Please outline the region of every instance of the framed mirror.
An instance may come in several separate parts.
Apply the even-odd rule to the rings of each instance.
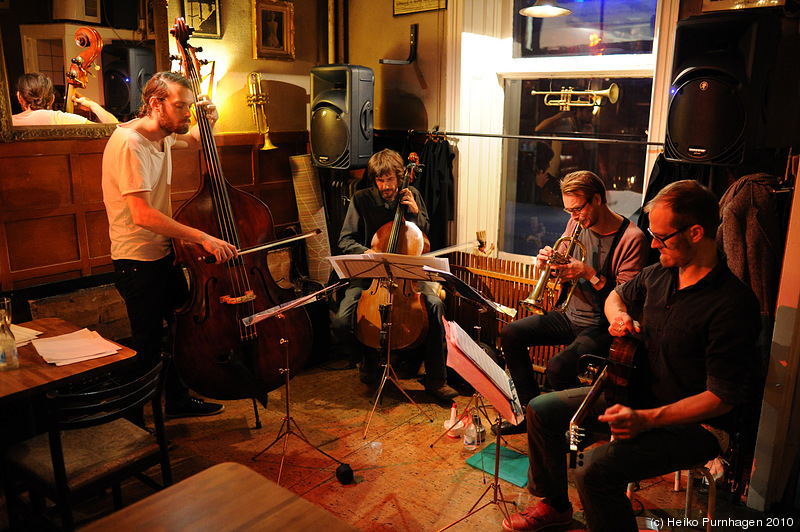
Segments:
[[[21,140],[37,140],[79,138],[104,138],[109,136],[114,129],[114,124],[97,124],[13,127],[11,116],[15,107],[11,105],[15,95],[16,79],[10,79],[7,68],[8,60],[5,54],[2,32],[0,30],[0,142],[11,142]],[[148,27],[153,27],[148,32],[149,41],[155,50],[156,67],[159,71],[170,67],[167,18],[168,18],[167,0],[147,0],[148,14]],[[6,29],[31,22],[31,9],[20,3],[16,12],[12,6],[12,14],[18,14],[16,20],[4,20],[0,26]],[[32,6],[37,5],[42,0],[32,0]],[[8,26],[13,22],[16,26]],[[42,22],[37,19],[36,23]]]
[[[2,130],[0,138],[3,142],[10,142],[20,140],[31,140],[73,138],[101,138],[109,136],[114,128],[114,124],[63,125],[55,126],[41,126],[13,127],[11,117],[12,112],[11,99],[14,89],[14,80],[8,80],[2,38],[0,34],[0,126]]]

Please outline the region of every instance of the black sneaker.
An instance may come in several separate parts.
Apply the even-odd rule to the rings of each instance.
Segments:
[[[510,435],[526,433],[527,431],[527,426],[524,419],[517,425],[513,425],[509,421],[503,420],[500,427],[501,435]],[[490,426],[492,435],[497,435],[497,424],[495,423]]]
[[[165,409],[165,416],[170,419],[187,417],[210,416],[219,414],[224,411],[225,407],[221,404],[206,402],[202,399],[191,396],[187,402],[177,405],[167,405]]]

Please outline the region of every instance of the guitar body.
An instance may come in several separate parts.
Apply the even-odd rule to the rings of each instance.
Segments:
[[[606,400],[611,403],[628,404],[627,388],[633,365],[634,357],[640,342],[636,337],[625,337],[615,337],[609,352],[608,362],[596,379],[587,395],[570,421],[569,428],[570,468],[575,467],[577,453],[582,451],[585,432],[581,426],[588,412],[594,405],[601,394],[605,393]]]

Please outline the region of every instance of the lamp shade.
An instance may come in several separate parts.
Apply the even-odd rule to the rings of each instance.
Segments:
[[[560,7],[555,0],[537,0],[534,5],[524,8],[519,11],[521,15],[538,18],[549,18],[570,15],[572,12],[568,9]]]

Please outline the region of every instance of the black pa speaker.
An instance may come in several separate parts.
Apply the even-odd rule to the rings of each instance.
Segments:
[[[310,138],[312,162],[319,167],[339,169],[364,168],[373,152],[373,116],[374,74],[371,68],[356,65],[342,64],[316,66],[311,69],[311,107]]]
[[[143,47],[124,45],[110,44],[104,46],[101,54],[103,69],[103,79],[105,95],[105,108],[122,121],[135,117],[141,104],[141,95],[145,85],[155,72],[155,56],[153,50]]]
[[[665,150],[666,159],[671,161],[732,166],[742,163],[750,152],[760,147],[764,140],[767,114],[766,93],[774,66],[777,46],[781,33],[780,19],[770,14],[755,16],[744,12],[688,18],[677,24],[670,99],[668,111]]]

